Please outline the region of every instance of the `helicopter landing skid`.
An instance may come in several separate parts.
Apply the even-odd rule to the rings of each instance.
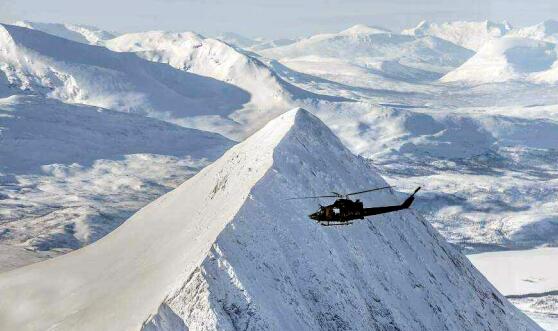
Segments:
[[[350,225],[354,222],[318,222],[320,225],[325,226],[333,226],[346,225]]]

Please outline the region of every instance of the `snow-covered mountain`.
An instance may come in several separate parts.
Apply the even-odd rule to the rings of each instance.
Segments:
[[[496,23],[489,21],[478,22],[464,21],[455,21],[438,24],[432,22],[422,21],[414,28],[403,30],[402,34],[420,37],[427,36],[434,36],[443,39],[472,50],[477,51],[486,43],[494,39],[499,38],[507,34],[512,28],[509,23],[505,22]]]
[[[178,33],[173,33],[158,31],[149,32],[125,34],[109,41],[104,44],[112,50],[122,52],[132,52],[147,60],[169,64],[174,68],[199,75],[213,78],[233,85],[249,93],[250,97],[249,103],[243,105],[244,110],[230,115],[237,122],[242,124],[245,128],[262,127],[267,121],[295,105],[298,100],[307,99],[325,99],[334,100],[340,98],[330,98],[305,91],[285,81],[259,60],[217,39],[205,38],[198,34],[190,32]]]
[[[299,39],[281,38],[280,39],[262,40],[261,42],[254,45],[248,48],[248,50],[256,52],[264,50],[270,48],[280,47],[284,46],[289,45],[296,42]]]
[[[321,227],[308,219],[307,214],[317,207],[316,201],[284,199],[288,197],[336,190],[342,192],[386,184],[364,160],[352,155],[318,119],[303,110],[294,110],[283,115],[243,142],[226,152],[224,156],[176,189],[144,208],[108,236],[85,248],[51,260],[0,274],[0,290],[6,303],[0,306],[1,326],[6,329],[103,330],[143,329],[156,330],[218,329],[223,330],[254,329],[298,330],[303,329],[361,329],[410,330],[469,329],[536,330],[541,329],[513,306],[421,217],[411,210],[380,216],[342,228]],[[371,197],[363,196],[366,204],[398,203],[401,197],[383,191]]]
[[[40,31],[66,39],[78,42],[95,45],[102,45],[104,41],[115,37],[116,33],[103,30],[95,27],[84,25],[67,24],[57,23],[45,23],[25,21],[18,21],[12,24],[18,26],[19,26]]]
[[[273,60],[270,64],[287,80],[311,90],[332,95],[346,96],[352,99],[359,99],[364,94],[367,100],[380,94],[385,96],[390,94],[382,91],[404,92],[428,89],[428,86],[417,86],[423,83],[435,82],[442,76],[460,65],[473,55],[472,51],[435,37],[418,37],[396,34],[380,28],[357,25],[338,33],[321,34],[310,37],[285,46],[266,49],[258,53]],[[319,88],[313,89],[317,82]]]
[[[271,53],[284,48],[272,41],[243,49],[231,39],[225,42],[190,33],[145,32],[117,37],[96,35],[93,27],[74,34],[69,26],[27,23],[33,30],[4,25],[0,31],[0,271],[63,254],[96,241],[152,200],[174,188],[219,156],[232,142],[221,137],[187,129],[141,115],[147,115],[185,126],[224,133],[239,140],[264,125],[270,118],[300,104],[324,121],[351,151],[363,157],[391,183],[406,191],[420,185],[425,188],[414,207],[450,242],[466,253],[496,250],[517,250],[557,245],[558,157],[558,88],[552,20],[535,26],[510,30],[506,24],[473,23],[423,24],[426,36],[396,34],[380,28],[359,25],[340,33],[311,37],[285,47],[289,52],[274,59]],[[548,295],[513,299],[544,325],[558,325],[554,313],[557,300],[551,287]],[[170,301],[146,328],[174,320]],[[451,42],[485,44],[476,54]],[[85,44],[108,42],[113,50]],[[545,276],[532,273],[528,279],[540,283]],[[45,31],[82,44],[39,33]],[[94,38],[86,39],[90,30]],[[330,98],[323,95],[352,99]]]
[[[145,114],[169,121],[178,121],[184,118],[196,116],[227,115],[240,108],[251,99],[246,91],[225,82],[175,69],[170,66],[151,62],[140,58],[133,54],[113,52],[103,47],[86,45],[57,37],[35,30],[8,25],[0,25],[0,68],[10,89],[9,94],[24,93],[40,94],[67,102],[84,104],[127,112]]]
[[[260,39],[254,39],[246,37],[237,33],[231,32],[224,32],[216,35],[214,39],[217,39],[240,48],[247,49],[263,41]]]
[[[277,59],[287,59],[311,57],[332,58],[364,64],[369,66],[379,62],[390,61],[396,61],[413,68],[439,72],[445,72],[461,64],[471,56],[472,52],[454,44],[435,37],[419,37],[397,34],[380,28],[376,28],[363,25],[357,25],[338,33],[320,34],[307,38],[286,46],[263,50],[260,54]]]
[[[0,100],[0,208],[0,271],[9,269],[63,253],[93,242],[110,232],[133,213],[158,196],[167,192],[217,158],[234,143],[219,135],[181,127],[146,117],[87,106],[66,104],[54,99],[48,99],[38,96],[12,96]]]
[[[233,32],[225,32],[216,36],[214,38],[222,41],[234,46],[251,51],[260,51],[269,48],[284,46],[292,43],[296,42],[296,39],[283,38],[277,39],[268,39],[260,38],[252,39]]]
[[[540,40],[554,43],[558,43],[558,21],[554,20],[548,20],[532,26],[524,27],[512,30],[509,35],[519,37]]]
[[[553,83],[558,82],[558,69],[556,44],[530,39],[510,37],[506,37],[490,41],[486,44],[470,59],[461,66],[445,75],[441,80],[445,82],[451,82],[460,81],[472,83],[485,83],[504,82],[513,80],[518,81]]]

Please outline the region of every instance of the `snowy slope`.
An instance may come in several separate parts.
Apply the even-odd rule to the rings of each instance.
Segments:
[[[216,39],[207,38],[192,32],[175,33],[159,31],[126,34],[106,42],[106,46],[115,51],[132,52],[145,59],[156,62],[166,63],[177,69],[202,76],[213,78],[239,88],[242,92],[247,92],[249,96],[249,101],[243,104],[241,108],[225,116],[217,118],[208,111],[207,116],[201,116],[196,119],[187,119],[175,121],[182,125],[220,133],[237,140],[241,140],[263,126],[270,120],[288,109],[320,100],[333,101],[340,101],[345,99],[308,92],[285,81],[266,65],[258,59],[241,50]]]
[[[145,117],[93,107],[65,104],[59,101],[35,96],[13,96],[0,101],[0,208],[0,271],[66,252],[91,243],[110,232],[133,213],[158,196],[167,192],[217,158],[233,143],[219,135],[185,128]]]
[[[249,94],[239,88],[221,81],[177,70],[169,66],[146,61],[132,54],[114,52],[102,47],[86,45],[57,37],[38,31],[9,25],[0,25],[0,64],[1,76],[5,76],[12,94],[19,93],[31,93],[44,95],[67,102],[84,104],[128,112],[145,114],[170,121],[197,115],[217,115],[228,114],[249,101]]]
[[[214,78],[235,85],[250,93],[251,98],[249,107],[257,108],[261,111],[265,109],[283,109],[292,107],[294,100],[303,98],[318,97],[318,96],[291,85],[280,78],[261,61],[242,52],[219,40],[204,37],[191,32],[175,33],[157,31],[126,34],[106,42],[106,46],[112,50],[122,52],[133,52],[146,59],[152,61],[170,64],[174,68],[200,75]]]
[[[447,22],[439,24],[437,23],[422,21],[414,28],[403,30],[402,34],[420,37],[427,36],[434,36],[443,39],[472,50],[477,51],[487,42],[505,35],[513,28],[506,22],[497,23],[489,21],[479,22],[459,21]]]
[[[454,113],[450,114],[435,112],[430,112],[386,106],[373,106],[366,104],[355,104],[353,108],[342,106],[343,112],[338,108],[328,109],[324,107],[317,113],[351,149],[353,152],[377,162],[385,158],[389,158],[396,154],[400,157],[404,155],[408,155],[417,161],[425,158],[432,157],[448,159],[457,159],[471,157],[485,153],[490,150],[496,141],[492,133],[477,120]]]
[[[374,28],[362,25],[357,25],[338,33],[316,35],[286,46],[262,50],[261,55],[280,60],[310,57],[333,58],[360,64],[373,66],[380,62],[387,61],[396,61],[413,68],[437,72],[446,72],[466,61],[473,53],[469,50],[465,49],[450,42],[434,37],[419,37],[397,34],[378,28]]]
[[[68,164],[76,162],[88,164],[97,159],[108,159],[118,157],[125,153],[129,154],[144,153],[157,153],[174,156],[189,154],[194,158],[213,157],[219,156],[223,148],[229,147],[232,143],[220,135],[192,129],[181,128],[171,124],[143,117],[92,107],[70,105],[36,96],[15,96],[5,99],[0,99],[0,123],[2,130],[0,134],[4,143],[0,146],[0,171],[21,172],[39,171],[41,166],[55,163]]]
[[[547,20],[541,23],[531,26],[514,29],[509,33],[510,36],[514,36],[519,37],[540,40],[554,43],[558,43],[558,21],[554,20]]]
[[[265,329],[288,330],[313,329],[423,329],[427,330],[462,329],[538,330],[537,326],[502,297],[472,266],[465,258],[443,240],[429,224],[411,210],[379,217],[342,228],[323,228],[309,221],[306,215],[316,208],[317,201],[284,199],[293,196],[337,190],[342,192],[386,184],[363,159],[353,156],[321,122],[305,111],[295,110],[282,115],[181,186],[144,208],[107,237],[83,249],[48,261],[0,274],[0,290],[8,304],[0,306],[2,329],[66,329],[117,330],[132,329],[161,330],[170,325],[174,329]],[[397,203],[401,198],[388,191],[364,197],[366,204]]]
[[[66,24],[58,23],[45,23],[25,21],[18,21],[12,24],[18,26],[19,26],[40,31],[63,38],[78,42],[95,45],[102,45],[104,41],[116,37],[115,33],[105,31],[95,27],[83,25]]]
[[[558,69],[556,45],[551,43],[529,39],[508,37],[493,40],[484,45],[475,55],[461,66],[445,75],[441,80],[445,82],[454,82],[459,81],[471,83],[484,83],[503,82],[513,80],[520,81],[553,83],[558,81]]]

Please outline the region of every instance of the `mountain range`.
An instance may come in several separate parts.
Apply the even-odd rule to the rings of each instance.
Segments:
[[[550,20],[530,27],[514,27],[506,22],[426,22],[400,32],[360,24],[342,31],[288,40],[267,40],[226,33],[210,38],[194,32],[109,32],[83,25],[20,22],[0,25],[0,270],[34,283],[33,273],[53,274],[33,287],[40,292],[51,284],[56,291],[88,291],[110,285],[96,279],[92,288],[75,279],[82,255],[88,261],[113,247],[127,262],[116,266],[132,270],[133,278],[149,272],[156,293],[148,304],[126,311],[126,321],[147,328],[238,328],[257,325],[272,328],[364,328],[352,315],[372,308],[366,324],[399,329],[487,326],[470,313],[477,312],[492,324],[509,329],[536,328],[485,281],[458,252],[493,254],[502,250],[524,266],[524,253],[535,257],[556,253],[543,247],[557,245],[558,141],[555,22]],[[338,190],[346,192],[386,183],[380,176],[403,192],[424,186],[413,211],[366,221],[330,234],[305,219],[319,201],[284,204],[281,198]],[[477,267],[518,306],[548,330],[556,329],[554,284],[545,280],[545,267],[524,278],[503,277],[481,263]],[[270,303],[255,291],[254,274],[274,278],[283,272],[292,278],[278,281],[286,292],[269,296],[300,304],[288,326],[270,312]],[[461,321],[420,318],[430,314],[417,306],[451,309],[452,304],[439,297],[435,284],[449,274],[457,278],[441,285],[476,302]],[[202,214],[218,212],[219,208],[206,208],[197,200],[229,192],[214,202],[238,210],[209,220],[188,213],[179,202],[170,206],[155,199],[180,186],[167,196],[180,196]],[[58,316],[70,324],[102,308],[106,301],[87,298],[71,301],[84,309],[59,306],[36,321],[49,324],[49,316]],[[164,251],[175,263],[171,268],[151,247],[166,245],[152,233],[177,233],[167,246],[182,252],[196,248],[195,261]],[[332,249],[331,260],[355,263],[335,270],[319,265],[303,271],[300,265],[330,258],[319,255]],[[361,197],[369,204],[399,202],[404,196],[396,192]],[[270,251],[285,252],[276,269],[249,267],[247,261],[275,260]],[[406,291],[380,290],[372,284],[387,284],[385,279],[396,279]],[[375,292],[385,311],[367,297],[348,307],[344,300],[362,296]],[[191,232],[181,232],[179,224],[186,219],[199,225]],[[430,259],[426,265],[404,248],[409,245]],[[161,278],[153,266],[182,270]],[[139,219],[155,228],[147,234],[132,224]],[[54,270],[67,263],[70,285]],[[207,238],[200,235],[209,221],[219,224]],[[326,274],[343,277],[339,272],[352,277],[341,286]],[[324,303],[327,286],[339,301]],[[162,217],[142,216],[146,205]],[[193,179],[209,171],[216,181]],[[134,242],[134,250],[118,246],[120,240]],[[164,219],[173,231],[161,229],[154,223]],[[515,317],[504,323],[499,307]],[[509,282],[519,283],[517,292],[507,292]],[[412,230],[422,232],[418,242],[407,233]],[[297,288],[307,291],[303,298],[293,298]],[[389,258],[380,261],[374,252],[376,248]],[[304,245],[297,241],[292,229],[303,235]],[[363,260],[383,267],[372,271]],[[291,139],[303,141],[303,154]],[[291,246],[302,258],[282,250]],[[319,246],[318,255],[302,248]],[[299,275],[316,280],[293,282]],[[110,258],[98,260],[106,271]],[[200,186],[177,194],[196,181]],[[93,264],[92,276],[104,278]],[[133,234],[143,235],[146,240],[132,241]],[[37,295],[38,300],[52,301],[50,296]],[[423,274],[425,266],[437,280]],[[404,287],[415,282],[421,286],[411,289]],[[353,280],[363,278],[364,289]],[[133,294],[116,291],[124,299]],[[287,112],[297,106],[308,110]],[[143,267],[136,259],[151,261]],[[484,304],[498,312],[486,312]],[[114,273],[121,283],[128,280]],[[436,247],[426,252],[424,244]],[[251,230],[262,238],[250,237]],[[6,278],[6,287],[15,279]]]

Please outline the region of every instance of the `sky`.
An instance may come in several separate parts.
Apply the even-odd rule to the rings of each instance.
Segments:
[[[547,19],[558,19],[558,1],[552,0],[393,0],[386,1],[372,0],[272,0],[265,1],[249,0],[99,0],[91,1],[69,0],[0,0],[0,21],[9,23],[18,20],[27,20],[41,22],[61,22],[93,25],[108,30],[122,32],[130,32],[150,30],[194,31],[211,36],[224,32],[235,32],[249,37],[282,38],[300,37],[322,32],[336,32],[357,24],[363,24],[387,28],[395,31],[414,26],[423,20],[439,22],[453,20],[490,20],[499,21],[506,20],[516,27],[535,24]]]

